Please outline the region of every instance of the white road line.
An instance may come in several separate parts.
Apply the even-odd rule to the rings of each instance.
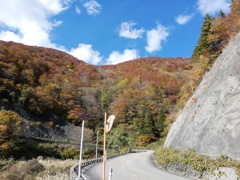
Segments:
[[[133,176],[134,176],[142,180],[144,180],[144,179],[140,177],[133,173],[132,173],[126,169],[126,165],[128,165],[132,160],[136,158],[136,154],[134,157],[129,160],[124,164],[123,165],[123,169],[128,173]]]

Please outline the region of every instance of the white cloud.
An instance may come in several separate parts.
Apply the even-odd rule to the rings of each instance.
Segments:
[[[68,53],[79,59],[85,61],[85,62],[90,64],[97,65],[101,62],[102,58],[100,55],[101,54],[97,51],[95,51],[92,49],[92,45],[88,44],[79,44],[77,48],[72,48],[70,52]]]
[[[193,15],[194,14],[189,14],[191,15],[180,15],[175,18],[175,20],[178,24],[183,25],[190,21],[192,19]]]
[[[101,6],[97,1],[93,0],[90,0],[86,2],[82,5],[86,8],[88,14],[90,15],[94,15],[99,14],[101,10]]]
[[[126,61],[135,59],[139,57],[138,55],[138,51],[134,49],[130,50],[131,49],[125,49],[123,53],[122,54],[117,51],[113,51],[109,56],[107,60],[106,64],[116,64]]]
[[[21,41],[21,37],[20,37],[14,33],[10,31],[3,31],[1,32],[0,33],[0,39],[4,41],[9,41],[10,40],[16,42],[20,42]]]
[[[147,31],[147,46],[145,48],[147,52],[151,53],[155,51],[158,51],[162,49],[161,43],[164,41],[166,41],[167,36],[168,38],[169,33],[166,27],[165,27],[160,24],[158,24],[156,28],[149,31]]]
[[[50,33],[53,28],[61,24],[61,21],[53,20],[55,19],[50,20],[51,17],[60,13],[68,8],[67,4],[71,2],[71,0],[25,0],[24,3],[20,0],[1,0],[0,3],[1,10],[0,13],[0,24],[3,26],[0,29],[0,39],[7,41],[14,41],[22,43],[29,45],[36,45],[61,49],[63,49],[50,41]]]
[[[38,3],[42,5],[42,7],[46,10],[51,14],[54,14],[55,15],[61,12],[62,11],[67,9],[67,4],[72,1],[66,0],[37,0],[35,1],[38,5]],[[30,0],[26,0],[28,1]],[[21,2],[22,4],[22,1]]]
[[[201,13],[203,15],[209,14],[210,15],[214,15],[220,12],[220,10],[221,10],[226,13],[228,13],[230,11],[229,7],[231,3],[231,0],[198,0],[197,5],[198,3],[198,9]]]
[[[99,52],[92,49],[92,45],[85,44],[81,44],[76,48],[71,49],[71,52],[67,51],[65,47],[52,43],[50,37],[51,30],[57,26],[59,26],[62,22],[52,18],[56,15],[67,9],[69,4],[76,0],[24,0],[24,4],[21,0],[1,0],[0,3],[1,10],[0,13],[0,39],[6,41],[13,41],[18,42],[29,45],[34,45],[55,48],[66,52],[88,63],[93,64],[98,64],[102,59]],[[76,12],[80,14],[80,9],[76,6]]]
[[[56,27],[62,24],[62,21],[53,20],[52,25],[54,27]]]
[[[80,14],[81,12],[80,8],[77,6],[75,8],[77,14]]]
[[[133,26],[137,24],[136,23],[131,21],[127,22],[123,22],[120,26],[119,32],[119,36],[127,38],[134,39],[141,38],[143,33],[146,31],[143,28],[139,29],[132,29]]]

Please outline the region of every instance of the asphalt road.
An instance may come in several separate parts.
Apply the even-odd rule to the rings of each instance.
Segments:
[[[119,157],[107,160],[106,171],[106,180],[110,179],[109,178],[109,173],[111,167],[112,169],[112,179],[110,180],[185,180],[189,178],[187,178],[173,174],[167,172],[162,170],[155,165],[153,155],[153,151],[148,151],[144,152],[134,153],[124,155]],[[101,180],[102,178],[102,163],[98,163],[87,167],[83,169],[83,175],[86,180]]]

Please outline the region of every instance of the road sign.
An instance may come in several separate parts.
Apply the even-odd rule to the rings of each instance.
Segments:
[[[78,115],[79,119],[82,121],[84,121],[86,118],[86,114],[82,112],[81,111]]]
[[[106,132],[109,132],[110,131],[114,121],[115,117],[116,116],[113,115],[109,116],[109,117],[107,121]]]

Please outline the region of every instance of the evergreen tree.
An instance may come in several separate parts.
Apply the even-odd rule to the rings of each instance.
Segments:
[[[110,137],[108,141],[108,146],[114,149],[119,150],[124,147],[128,145],[127,134],[122,127],[118,127],[114,129],[113,130],[113,135],[111,136]]]
[[[219,17],[224,18],[225,17],[225,13],[221,10],[220,9]]]
[[[201,32],[202,31],[199,39],[198,42],[197,46],[196,46],[192,55],[192,62],[194,62],[198,61],[199,57],[206,51],[209,51],[210,50],[210,46],[207,40],[207,38],[210,33],[211,24],[213,19],[207,14],[205,17],[205,19],[201,28]]]
[[[144,123],[143,119],[139,118],[133,118],[133,124],[136,130],[136,132],[139,136],[140,135],[144,134]]]
[[[145,122],[145,117],[146,109],[144,106],[141,110],[140,114],[140,118],[135,118],[133,119],[134,123],[134,126],[137,127],[139,134],[140,135],[146,134],[145,133],[145,125],[146,127]]]
[[[103,111],[107,112],[110,104],[112,100],[112,94],[111,94],[109,89],[108,89],[102,93],[101,100],[100,99],[102,110],[103,108]]]
[[[161,107],[158,114],[157,125],[157,127],[159,131],[159,133],[163,132],[165,127],[164,123],[166,118],[163,108]]]
[[[149,107],[146,111],[145,115],[144,124],[145,125],[144,128],[144,134],[153,134],[154,132],[155,123],[153,118],[152,113],[150,108]]]

